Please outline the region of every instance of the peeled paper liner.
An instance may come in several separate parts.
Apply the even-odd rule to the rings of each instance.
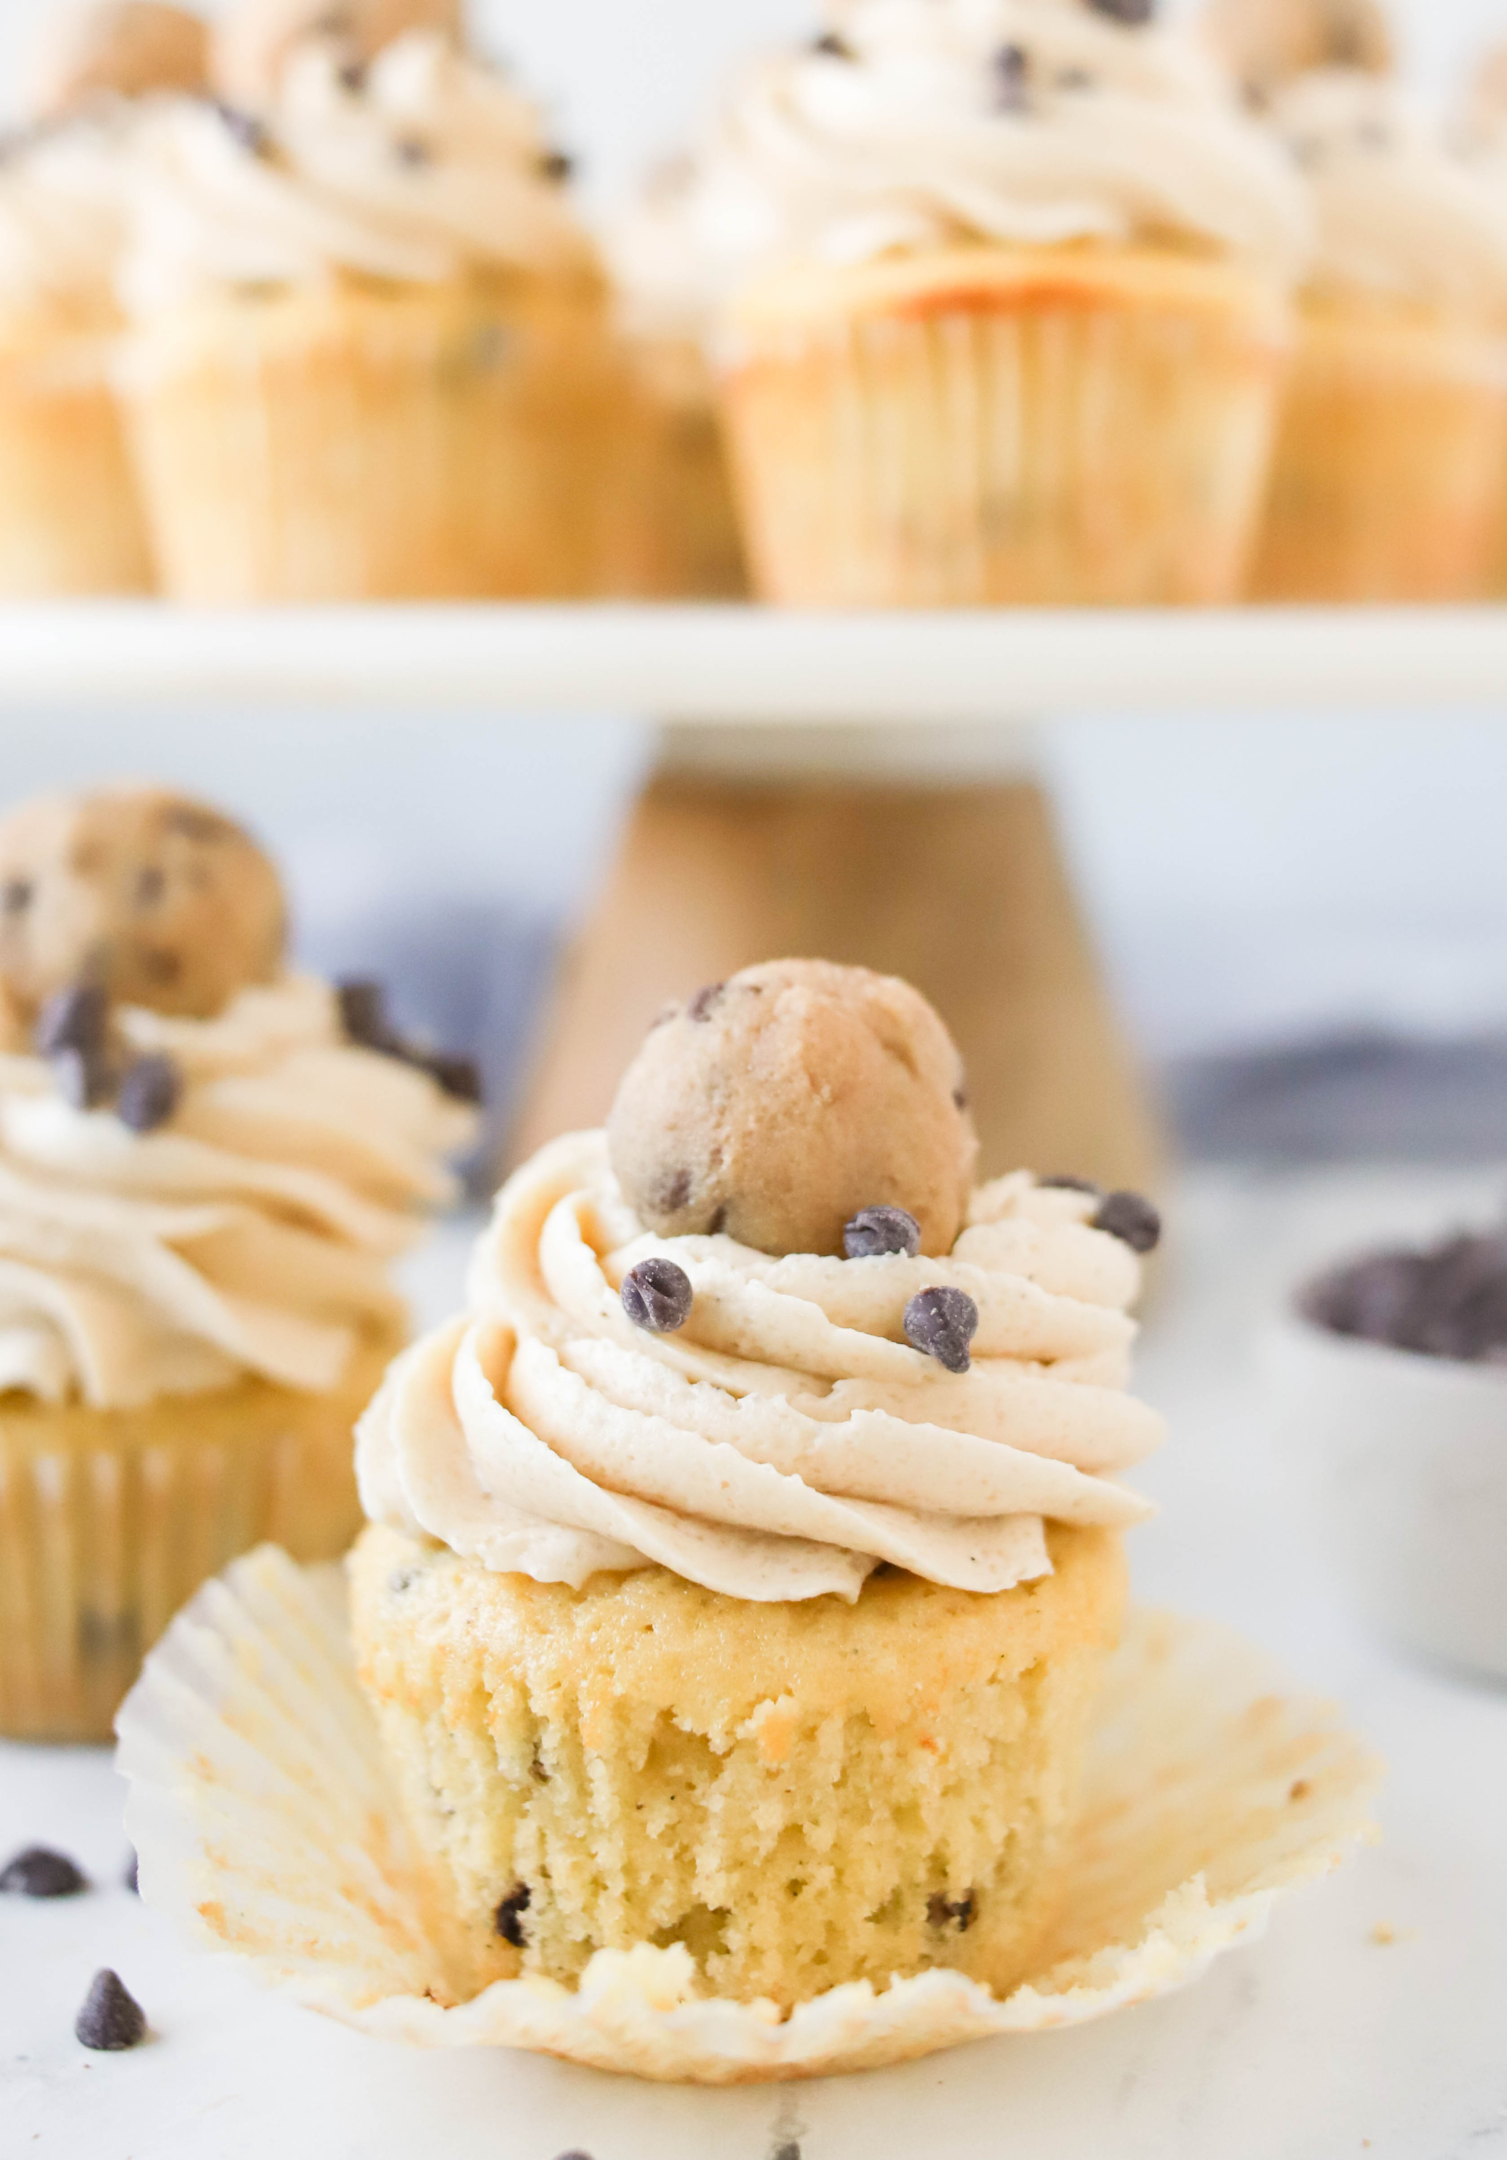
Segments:
[[[1367,1811],[1380,1766],[1326,1704],[1291,1694],[1267,1659],[1225,1628],[1157,1612],[1134,1613],[1110,1673],[1091,1752],[1065,1916],[1034,1978],[1004,1998],[947,1969],[897,1981],[877,1995],[866,1982],[837,1987],[781,2018],[776,2006],[698,1999],[691,1956],[682,1946],[598,1952],[574,1992],[539,1978],[499,1982],[458,2008],[432,1999],[443,1964],[429,1937],[385,1783],[374,1726],[355,1683],[340,1569],[299,1567],[277,1548],[262,1547],[206,1586],[170,1627],[118,1717],[119,1766],[131,1784],[125,1822],[138,1854],[141,1894],[209,1946],[245,1957],[260,1978],[360,2031],[421,2046],[517,2046],[644,2078],[715,2084],[809,2077],[893,2063],[984,2036],[1074,2025],[1187,1984],[1224,1949],[1261,1933],[1278,1894],[1339,1864],[1352,1841],[1372,1834]]]

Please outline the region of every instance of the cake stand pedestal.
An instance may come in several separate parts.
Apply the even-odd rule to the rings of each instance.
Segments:
[[[963,1051],[986,1175],[1027,1164],[1120,1185],[1155,1185],[1160,1151],[1154,1118],[1110,1005],[1063,863],[1048,798],[1034,774],[1029,730],[1019,726],[706,726],[682,723],[664,729],[657,766],[631,815],[614,864],[567,957],[509,1154],[518,1161],[555,1133],[603,1123],[619,1078],[660,1006],[755,962],[780,956],[824,957],[906,977],[937,1005]]]

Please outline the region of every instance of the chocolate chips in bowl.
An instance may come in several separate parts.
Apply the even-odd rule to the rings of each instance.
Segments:
[[[1273,1338],[1270,1365],[1278,1409],[1272,1437],[1307,1473],[1336,1573],[1365,1618],[1393,1643],[1457,1667],[1507,1682],[1507,1230],[1455,1232],[1425,1246],[1388,1248],[1350,1257],[1302,1283]]]

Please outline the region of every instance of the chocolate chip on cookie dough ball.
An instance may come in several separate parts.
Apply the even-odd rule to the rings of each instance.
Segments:
[[[281,966],[287,932],[281,883],[270,861],[242,828],[213,809],[163,789],[123,788],[30,802],[0,821],[0,987],[6,1008],[33,1027],[48,999],[82,984],[94,987],[108,999],[182,1017],[213,1018],[245,987],[274,978]]]
[[[643,1221],[662,1236],[719,1232],[765,1252],[843,1254],[845,1228],[864,1210],[899,1209],[914,1217],[925,1254],[949,1252],[962,1225],[978,1152],[956,1046],[932,1006],[905,982],[863,969],[807,959],[754,966],[668,1010],[655,1025],[621,1083],[607,1126],[612,1163],[625,1197]]]

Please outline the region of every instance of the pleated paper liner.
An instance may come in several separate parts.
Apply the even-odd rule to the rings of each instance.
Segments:
[[[207,1946],[241,1955],[260,1979],[360,2031],[421,2046],[516,2046],[650,2079],[717,2084],[808,2077],[892,2063],[987,2035],[1070,2026],[1192,1981],[1221,1952],[1260,1933],[1279,1894],[1330,1869],[1370,1830],[1368,1807],[1380,1767],[1326,1705],[1291,1694],[1260,1653],[1221,1627],[1152,1612],[1134,1615],[1105,1696],[1070,1873],[1071,1906],[1038,1976],[1002,2001],[958,1974],[938,1969],[875,1993],[866,1983],[837,1987],[782,2020],[773,2006],[698,1999],[690,1954],[681,1946],[597,1953],[576,1993],[538,1978],[499,1982],[458,2008],[435,2002],[441,1966],[417,1901],[370,1719],[353,1677],[342,1576],[336,1567],[300,1569],[279,1549],[264,1546],[205,1587],[169,1630],[118,1717],[120,1767],[131,1785],[125,1823],[139,1855],[142,1896]]]

